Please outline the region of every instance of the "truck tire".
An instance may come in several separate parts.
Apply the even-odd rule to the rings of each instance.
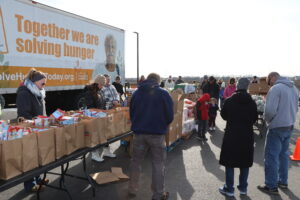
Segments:
[[[80,93],[82,94],[77,95],[75,102],[75,108],[78,109],[82,109],[86,108],[85,94],[84,93]]]
[[[1,108],[3,109],[5,106],[5,99],[2,94],[1,96],[0,94],[0,100]]]

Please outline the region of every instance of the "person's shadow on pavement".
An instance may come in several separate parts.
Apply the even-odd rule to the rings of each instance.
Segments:
[[[289,198],[289,199],[294,200],[300,200],[300,198],[297,197],[291,190],[287,189],[282,189],[281,191],[286,194]]]
[[[167,192],[169,188],[170,195],[169,199],[176,200],[177,198],[177,194],[180,196],[181,200],[190,200],[195,192],[194,188],[193,187],[187,178],[185,164],[183,158],[183,150],[178,147],[169,152],[168,155],[166,167],[167,171],[166,178],[166,186]]]
[[[221,165],[220,167],[219,161],[216,157],[214,153],[211,149],[209,145],[205,141],[204,143],[200,143],[200,148],[201,148],[200,152],[203,165],[208,173],[212,173],[215,176],[221,181],[224,182],[225,180],[225,173],[222,169],[221,171]]]

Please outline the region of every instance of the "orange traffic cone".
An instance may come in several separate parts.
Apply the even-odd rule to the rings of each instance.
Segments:
[[[296,144],[295,150],[293,155],[290,156],[290,159],[296,161],[300,161],[300,137],[298,137]]]

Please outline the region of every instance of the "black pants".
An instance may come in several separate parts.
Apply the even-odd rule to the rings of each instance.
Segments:
[[[216,115],[210,115],[209,117],[209,121],[208,126],[211,127],[215,127],[216,125],[215,126]]]
[[[205,136],[205,134],[207,130],[207,120],[198,120],[198,135],[200,138],[204,138]]]

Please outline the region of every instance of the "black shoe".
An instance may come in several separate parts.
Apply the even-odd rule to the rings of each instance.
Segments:
[[[201,141],[203,140],[203,138],[198,136],[195,138]]]
[[[265,185],[260,185],[256,187],[263,192],[270,194],[273,194],[278,195],[279,193],[277,188],[272,188],[272,189]]]
[[[169,192],[164,192],[163,196],[159,199],[161,200],[167,200],[169,197]],[[153,199],[152,198],[152,200],[153,200]]]
[[[136,193],[132,192],[128,192],[128,197],[131,198],[135,198],[136,197]]]
[[[286,184],[278,183],[278,187],[282,189],[288,189],[288,184]]]

